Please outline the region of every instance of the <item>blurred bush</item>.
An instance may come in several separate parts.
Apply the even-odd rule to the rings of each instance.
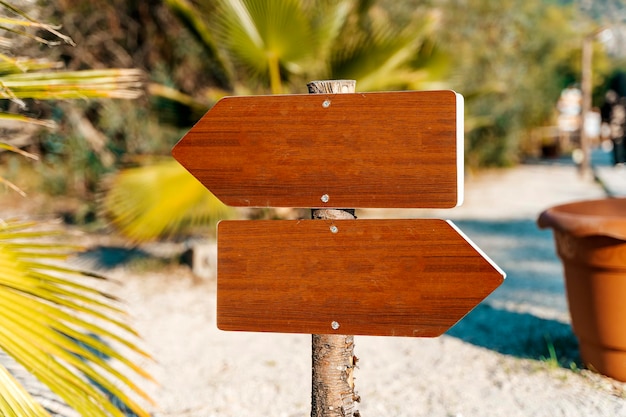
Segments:
[[[512,165],[523,159],[524,144],[534,127],[553,124],[555,104],[561,90],[579,79],[581,37],[596,24],[573,2],[566,4],[536,0],[473,1],[451,0],[409,0],[402,2],[387,0],[283,0],[270,2],[257,0],[161,0],[128,2],[120,0],[61,0],[48,6],[45,14],[71,34],[77,45],[51,49],[71,69],[119,66],[139,68],[147,74],[149,95],[131,105],[123,102],[64,105],[40,111],[51,113],[65,134],[78,139],[97,138],[78,146],[58,142],[53,134],[42,133],[35,144],[45,157],[41,170],[59,160],[67,161],[63,175],[41,172],[51,181],[45,187],[60,193],[74,193],[92,202],[102,175],[124,168],[147,164],[154,156],[165,157],[175,142],[223,94],[304,93],[306,82],[312,79],[356,78],[359,91],[451,88],[466,96],[466,156],[468,168]],[[602,84],[604,75],[612,70],[600,44],[595,61],[596,86]],[[248,22],[242,22],[241,10],[246,10]],[[247,30],[255,28],[256,36]]]

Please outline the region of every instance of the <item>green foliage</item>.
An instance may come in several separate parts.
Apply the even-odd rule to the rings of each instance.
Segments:
[[[467,7],[465,2],[458,0],[445,1],[444,27],[456,29],[441,34],[447,48],[455,51],[453,82],[455,89],[466,97],[467,118],[472,128],[474,119],[480,120],[479,127],[466,132],[468,162],[471,167],[512,164],[518,162],[520,143],[533,127],[553,123],[555,106],[561,90],[581,72],[577,69],[582,39],[575,25],[584,19],[571,7],[559,6],[536,0],[505,0],[497,3],[486,0],[472,1],[472,7]]]
[[[132,341],[138,335],[123,321],[125,313],[113,297],[86,284],[84,280],[105,278],[66,266],[62,261],[77,251],[78,247],[49,240],[57,233],[34,229],[35,225],[2,218],[0,227],[0,348],[82,416],[124,417],[125,409],[139,416],[149,416],[137,400],[150,401],[144,391],[133,381],[133,377],[150,380],[149,375],[110,343],[122,346],[128,352],[139,357],[149,356]],[[133,98],[139,95],[139,72],[135,70],[54,71],[60,64],[41,60],[14,58],[0,53],[0,99],[5,109],[15,107],[25,112],[30,100],[105,98]],[[25,38],[50,45],[57,43],[30,32],[29,28],[45,32],[62,41],[71,43],[70,39],[49,25],[42,24],[4,1],[0,1],[0,28],[5,37],[0,44],[3,48]],[[32,398],[9,371],[0,363],[0,416],[49,417],[48,412]],[[55,127],[53,121],[39,121],[20,112],[0,112],[0,121],[29,125]],[[9,136],[0,143],[0,148],[34,159],[38,158],[14,144]],[[0,176],[0,180],[19,193],[20,188]]]
[[[331,67],[330,79],[357,79],[357,88],[362,91],[399,90],[416,90],[431,87],[433,83],[442,83],[443,76],[447,71],[447,60],[431,39],[433,34],[434,20],[430,14],[416,16],[403,26],[395,26],[387,14],[374,14],[361,23],[366,25],[367,30],[362,30],[362,26],[349,28],[342,34],[348,39],[344,42],[337,42],[334,46],[330,63]]]
[[[168,0],[168,4],[191,30],[220,61],[219,67],[227,69],[228,84],[235,86],[235,94],[239,91],[265,93],[268,85],[272,93],[304,89],[307,82],[314,79],[352,78],[357,80],[357,89],[382,90],[427,87],[434,80],[440,79],[441,61],[431,68],[425,56],[434,56],[432,44],[428,42],[432,29],[431,16],[414,17],[403,27],[395,29],[387,13],[372,2],[360,2],[351,0],[314,2],[310,1],[284,0],[270,2],[258,0],[220,0],[202,7],[183,0]],[[191,221],[183,216],[185,210],[196,219],[214,221],[226,212],[213,202],[201,199],[196,193],[206,193],[193,177],[184,171],[168,172],[173,169],[163,164],[159,167],[145,167],[147,179],[139,179],[142,171],[121,172],[120,177],[128,176],[130,181],[115,181],[104,201],[104,211],[125,235],[137,241],[171,235]],[[173,206],[175,199],[180,200],[181,206]],[[142,189],[150,190],[140,199]],[[169,175],[178,176],[175,182]],[[157,175],[160,179],[158,183],[153,180]],[[154,184],[154,188],[147,188],[149,184]],[[206,16],[201,21],[197,16]],[[177,184],[170,188],[166,184]],[[164,224],[169,219],[170,225]]]
[[[440,79],[441,73],[433,75],[433,70],[423,58],[434,50],[429,42],[433,27],[433,16],[427,13],[414,14],[400,26],[395,25],[389,13],[377,3],[351,0],[335,1],[317,1],[285,0],[270,2],[255,0],[221,0],[209,6],[202,4],[197,5],[181,0],[168,0],[178,14],[191,15],[184,18],[184,22],[194,22],[190,29],[195,33],[203,33],[202,40],[209,47],[218,51],[221,58],[220,65],[229,69],[230,83],[246,91],[263,92],[263,86],[269,86],[273,94],[284,90],[301,91],[307,82],[314,79],[331,79],[348,78],[357,80],[357,89],[369,90],[425,87],[433,79]],[[207,17],[201,21],[191,18],[199,15]]]
[[[79,35],[77,46],[56,48],[72,68],[128,65],[144,69],[152,81],[150,88],[152,96],[135,109],[119,109],[120,113],[128,115],[127,130],[119,129],[114,133],[114,140],[155,144],[142,147],[115,146],[113,169],[126,162],[121,153],[131,157],[154,152],[164,156],[181,134],[161,127],[169,123],[188,128],[222,95],[304,92],[305,84],[312,79],[356,78],[358,91],[409,89],[454,88],[466,97],[467,154],[469,166],[506,165],[519,161],[519,149],[533,127],[552,123],[555,104],[561,89],[580,79],[580,38],[591,24],[579,12],[582,2],[506,0],[502,2],[446,0],[408,0],[400,2],[388,0],[287,0],[276,1],[240,0],[168,0],[152,3],[148,9],[139,3],[120,0],[81,0],[54,5],[59,22]],[[600,85],[609,69],[601,47],[596,44],[594,60],[595,85]],[[612,17],[617,18],[616,1],[610,0]],[[104,116],[93,122],[95,128],[103,128]],[[596,11],[602,11],[595,3],[585,2]],[[102,174],[95,163],[93,177]]]
[[[515,164],[519,160],[521,146],[532,128],[553,123],[555,104],[562,89],[579,79],[581,38],[590,24],[574,5],[567,6],[553,2],[510,0],[496,3],[485,0],[470,3],[458,0],[392,2],[366,1],[315,2],[314,14],[309,1],[281,1],[268,3],[251,0],[222,0],[207,10],[188,2],[190,13],[203,9],[208,17],[195,25],[210,34],[212,48],[218,51],[234,85],[246,85],[240,91],[251,93],[263,92],[252,80],[271,86],[271,91],[296,91],[310,79],[356,79],[360,91],[437,88],[454,88],[466,97],[467,154],[469,167]],[[600,84],[608,70],[601,48],[597,48],[594,60],[596,85]],[[295,27],[283,26],[284,22],[299,22]],[[316,34],[305,42],[307,32]],[[328,31],[319,21],[328,22]],[[291,21],[283,17],[292,13]]]
[[[57,263],[76,251],[76,247],[53,241],[46,242],[55,232],[31,230],[33,224],[7,220],[0,227],[0,318],[0,347],[82,415],[105,416],[124,416],[107,395],[113,395],[139,415],[148,414],[120,388],[120,384],[147,399],[147,395],[125,375],[113,367],[107,358],[116,360],[138,375],[149,378],[145,371],[102,341],[101,337],[106,337],[143,356],[148,356],[128,339],[137,335],[122,321],[123,311],[117,306],[114,298],[83,283],[85,277],[102,278],[66,267]],[[0,394],[8,403],[0,402],[0,415],[47,416],[18,386],[7,374],[6,370],[0,366],[0,371],[9,385],[0,384]]]
[[[141,96],[141,72],[134,69],[116,69],[69,71],[57,71],[63,66],[60,62],[24,57],[10,57],[11,46],[17,46],[21,40],[20,36],[49,45],[56,45],[61,41],[67,43],[74,44],[70,38],[58,32],[55,27],[37,22],[26,14],[3,2],[0,2],[3,11],[8,12],[17,17],[0,16],[0,30],[19,36],[14,38],[7,38],[4,43],[0,43],[0,51],[6,48],[6,53],[0,53],[0,121],[14,124],[33,125],[54,128],[58,126],[55,120],[44,120],[28,115],[37,111],[29,108],[34,102],[44,100],[105,98],[112,99],[132,99]],[[39,159],[36,155],[24,152],[9,138],[3,140],[2,147],[33,159]],[[42,30],[59,39],[58,41],[47,40],[21,29],[23,27]],[[19,192],[19,187],[1,176],[0,181]],[[14,128],[13,135],[19,138],[20,128]]]
[[[235,60],[248,70],[251,76],[269,79],[272,92],[276,94],[282,92],[281,67],[294,74],[302,73],[307,64],[313,64],[313,55],[316,50],[315,30],[298,0],[291,0],[264,2],[240,0],[218,1],[215,22],[218,29],[216,38],[221,46],[226,49]]]
[[[402,2],[386,0],[279,0],[270,2],[258,0],[169,0],[155,4],[147,12],[134,2],[95,0],[97,14],[86,20],[90,8],[85,0],[58,7],[65,24],[79,26],[90,44],[100,42],[97,51],[66,50],[72,65],[105,64],[104,58],[118,63],[130,58],[135,66],[144,68],[154,82],[150,85],[151,99],[136,110],[118,111],[129,123],[116,123],[119,128],[106,130],[116,143],[109,149],[116,157],[112,169],[138,156],[154,153],[165,155],[182,133],[162,128],[164,122],[187,128],[222,95],[303,92],[308,81],[315,79],[356,79],[358,91],[453,88],[466,97],[466,155],[469,168],[510,165],[519,162],[521,148],[533,127],[554,123],[555,104],[561,90],[579,78],[580,40],[589,24],[574,6],[536,0],[473,1],[449,0],[409,0]],[[595,73],[599,84],[604,73],[601,48],[596,48]],[[112,41],[102,42],[101,31],[111,32]],[[93,126],[102,128],[108,123],[103,115]],[[94,163],[92,170],[99,174],[99,166]]]
[[[544,336],[546,344],[547,355],[541,355],[539,359],[546,363],[549,367],[554,369],[561,368],[565,368],[574,371],[581,369],[581,360],[578,353],[578,345],[572,337],[563,336],[554,338],[547,334]]]

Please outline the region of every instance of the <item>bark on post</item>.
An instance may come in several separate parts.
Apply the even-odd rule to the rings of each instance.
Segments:
[[[311,417],[356,417],[360,415],[354,404],[360,400],[355,393],[353,372],[356,364],[356,358],[354,354],[354,337],[350,335],[324,334],[325,335],[313,334],[312,339],[312,394]],[[314,81],[308,84],[309,94],[324,94],[355,93],[355,80],[329,80],[327,81]],[[313,219],[333,220],[338,219],[355,219],[354,209],[311,209],[311,215]]]

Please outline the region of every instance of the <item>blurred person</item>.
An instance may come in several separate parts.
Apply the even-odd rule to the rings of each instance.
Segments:
[[[615,91],[609,90],[605,96],[605,102],[601,109],[602,122],[608,125],[608,133],[613,146],[612,152],[613,158],[613,163],[616,165],[626,163],[626,98],[621,96],[621,99]]]

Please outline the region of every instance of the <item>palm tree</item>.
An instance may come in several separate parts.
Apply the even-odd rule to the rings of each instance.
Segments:
[[[413,18],[407,25],[396,28],[384,10],[371,1],[347,0],[336,1],[286,0],[218,0],[195,5],[189,0],[166,0],[166,2],[197,37],[229,79],[228,85],[233,86],[230,94],[267,92],[280,93],[302,90],[308,81],[315,79],[356,79],[358,88],[369,91],[380,90],[417,89],[435,86],[445,70],[445,60],[435,59],[437,51],[430,39],[435,20],[428,14]],[[143,212],[137,209],[142,203],[137,182],[126,177],[138,175],[136,170],[132,174],[122,171],[109,195],[105,199],[105,210],[123,234],[135,238],[140,235],[144,239],[160,237],[165,229],[171,234],[174,230],[166,210],[173,200],[181,197],[179,189],[197,181],[173,160],[161,166],[179,177],[179,188],[175,193],[159,192],[160,200],[152,199],[153,209]],[[205,194],[204,201],[186,196],[185,202],[198,202],[202,205],[176,205],[177,213],[188,215],[184,221],[176,220],[180,224],[191,224],[194,218],[215,219],[226,211],[208,191],[198,187],[196,192]],[[116,197],[122,193],[129,197],[122,200]],[[147,226],[139,232],[141,225]]]
[[[133,381],[136,377],[150,379],[149,375],[130,359],[129,355],[146,358],[150,357],[131,340],[137,339],[137,333],[124,322],[124,311],[117,300],[84,280],[102,280],[101,276],[66,266],[61,262],[80,248],[57,241],[58,231],[42,229],[41,225],[10,219],[0,219],[0,349],[82,416],[148,416],[140,402],[150,402],[149,396]],[[12,58],[0,52],[0,100],[24,110],[27,106],[27,99],[132,98],[139,96],[140,74],[133,70],[111,70],[60,72],[58,63],[26,58]],[[0,1],[0,27],[5,35],[0,45],[14,44],[26,37],[49,45],[72,40],[52,26],[41,23],[4,1]],[[50,417],[49,412],[30,395],[16,378],[4,365],[0,364],[0,415],[20,417]],[[0,123],[52,126],[52,122],[33,119],[18,113],[0,112]],[[23,151],[9,139],[3,139],[0,148],[32,158],[37,156]],[[23,194],[18,185],[0,177],[0,181],[17,192]],[[34,30],[47,32],[53,40],[47,40],[34,34]]]

